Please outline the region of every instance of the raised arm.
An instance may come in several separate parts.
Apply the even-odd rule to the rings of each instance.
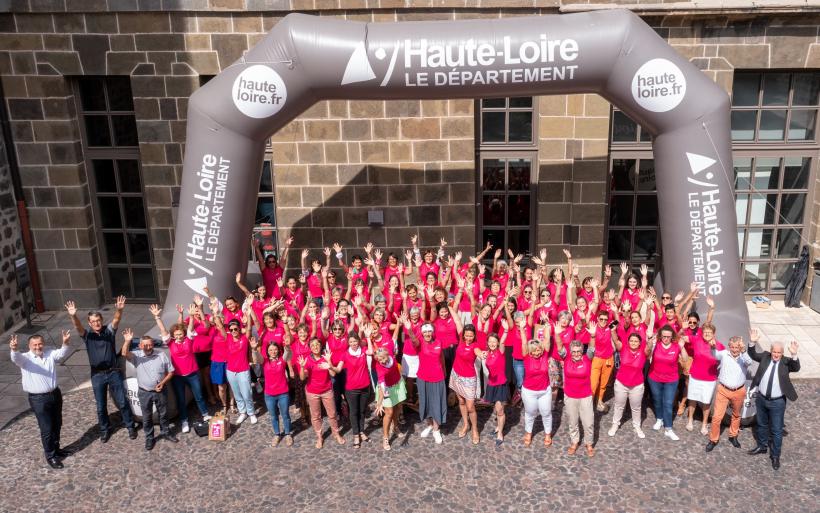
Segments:
[[[134,361],[134,355],[130,351],[130,345],[133,339],[133,332],[130,328],[126,328],[123,332],[124,342],[121,348],[121,356],[125,357],[129,361]]]
[[[283,276],[284,276],[288,266],[287,261],[288,263],[288,257],[290,249],[295,238],[291,235],[285,241],[285,247],[279,259],[279,263],[281,268],[282,268],[282,272]]]
[[[77,309],[73,301],[70,300],[66,302],[65,307],[74,327],[77,332],[81,337],[85,336],[86,331],[76,314]]]
[[[154,304],[155,305],[150,305],[149,310],[152,315],[159,330],[162,338],[164,340],[168,338],[169,334],[160,316],[161,310],[158,305]]]
[[[706,296],[706,302],[709,308],[706,318],[706,323],[711,324],[712,322],[715,310],[715,304],[714,300],[712,296]]]
[[[241,273],[237,272],[235,276],[235,282],[237,286],[238,286],[245,296],[252,295],[251,291],[242,283],[241,278]]]
[[[110,323],[113,330],[117,329],[120,322],[125,305],[126,301],[126,297],[123,295],[121,295],[116,298],[115,305],[115,312],[112,319],[111,323]]]

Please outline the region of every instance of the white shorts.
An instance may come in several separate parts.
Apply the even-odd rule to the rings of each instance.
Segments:
[[[687,395],[687,399],[705,404],[711,404],[716,388],[717,381],[704,381],[695,379],[690,374]]]
[[[416,355],[406,355],[406,354],[402,356],[401,366],[402,368],[402,376],[409,378],[416,378],[419,365],[419,357]]]

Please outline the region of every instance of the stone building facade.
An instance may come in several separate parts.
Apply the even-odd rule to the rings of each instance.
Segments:
[[[11,0],[9,11],[0,14],[0,71],[32,234],[45,307],[56,310],[68,298],[93,307],[122,292],[149,301],[163,298],[169,278],[174,236],[175,202],[181,177],[187,102],[191,92],[239,58],[290,10],[362,21],[387,21],[488,18],[581,11],[589,1],[553,0]],[[260,192],[260,220],[271,221],[279,243],[292,233],[300,246],[317,250],[337,240],[350,249],[369,241],[393,251],[408,247],[410,235],[419,233],[421,246],[436,246],[440,237],[469,254],[480,250],[488,236],[507,237],[525,251],[548,247],[551,262],[559,263],[567,246],[587,273],[597,273],[605,262],[659,263],[660,243],[652,233],[651,216],[635,224],[655,191],[651,163],[645,169],[651,188],[636,185],[633,192],[613,189],[613,172],[633,165],[636,180],[643,161],[651,162],[651,149],[637,129],[598,95],[536,96],[528,107],[516,109],[510,101],[498,110],[509,120],[511,111],[529,113],[531,141],[524,144],[488,144],[482,131],[495,107],[479,100],[381,101],[325,101],[317,104],[272,137],[267,159],[272,172],[269,191]],[[736,8],[711,10],[699,4],[660,2],[607,2],[633,8],[666,40],[731,94],[740,74],[769,87],[768,72],[787,76],[789,100],[820,71],[819,8],[808,3],[735,2]],[[783,229],[776,220],[760,230],[752,212],[746,219],[742,244],[759,240],[744,271],[751,293],[777,294],[791,254],[779,253],[779,230],[810,246],[817,240],[820,203],[816,190],[818,149],[815,116],[798,143],[763,137],[765,127],[754,126],[751,142],[739,126],[737,154],[751,158],[780,158],[779,174],[794,174],[785,158],[807,158],[806,175],[794,197],[772,192],[763,194],[777,213],[796,197],[806,205]],[[487,229],[483,220],[493,214],[485,202],[499,199],[482,188],[485,161],[529,163],[529,201],[529,220],[522,226]],[[384,225],[369,226],[368,211],[383,211]],[[616,212],[629,202],[632,225]],[[752,211],[759,193],[753,189],[745,200]],[[2,270],[10,257],[2,252]]]

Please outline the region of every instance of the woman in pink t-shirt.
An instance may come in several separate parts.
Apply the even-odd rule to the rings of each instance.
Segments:
[[[665,426],[665,436],[675,441],[679,439],[672,429],[672,425],[674,402],[679,380],[679,366],[688,359],[683,340],[676,341],[675,331],[670,326],[666,325],[659,330],[658,341],[654,348],[648,376],[648,382],[652,396],[656,420],[653,429],[657,431]]]
[[[589,348],[593,350],[591,377],[591,386],[593,394],[597,396],[598,403],[596,408],[598,412],[606,413],[609,408],[604,402],[604,395],[614,368],[614,353],[611,339],[615,326],[611,321],[609,313],[602,310],[597,313],[597,323],[591,323],[587,325],[587,330],[590,334],[590,343]]]
[[[387,451],[391,450],[390,443],[390,438],[398,429],[398,415],[394,415],[394,410],[399,407],[406,399],[406,387],[400,373],[398,364],[393,356],[384,348],[374,349],[372,343],[367,351],[373,356],[373,366],[376,372],[376,385],[377,397],[375,411],[377,415],[383,415],[383,449]]]
[[[579,447],[580,437],[578,426],[579,417],[583,427],[586,450],[589,457],[594,456],[594,415],[592,402],[593,398],[591,384],[592,361],[584,352],[583,345],[579,340],[573,340],[569,345],[569,351],[563,346],[561,337],[555,337],[559,355],[563,358],[565,407],[568,417],[568,429],[571,440],[571,444],[567,451],[569,455],[574,455]]]
[[[288,383],[286,369],[291,365],[288,356],[284,354],[279,345],[274,343],[260,346],[267,352],[262,365],[265,385],[264,390],[264,398],[271,420],[274,436],[271,443],[272,447],[277,447],[283,436],[287,446],[292,446],[293,442],[289,409],[289,402]],[[282,429],[280,432],[279,419],[280,414],[282,418]]]
[[[550,335],[548,330],[540,340],[530,340],[521,332],[521,340],[524,368],[524,377],[521,392],[521,397],[524,405],[525,429],[524,446],[529,447],[532,441],[532,433],[536,417],[540,414],[544,427],[544,444],[547,448],[552,445],[552,438],[551,434],[552,426],[552,397],[550,385],[549,364]],[[519,330],[523,331],[523,326],[518,326]]]
[[[479,396],[479,384],[475,365],[476,359],[482,352],[476,343],[476,331],[474,325],[470,324],[463,328],[461,339],[455,350],[453,369],[450,377],[449,386],[456,394],[462,419],[462,426],[458,432],[458,438],[464,438],[470,429],[472,442],[475,446],[480,442],[475,405],[475,401]]]
[[[644,390],[643,368],[647,358],[652,351],[655,337],[651,333],[645,345],[640,334],[634,332],[629,335],[626,344],[622,343],[616,333],[612,331],[611,340],[615,350],[619,352],[620,360],[620,366],[617,371],[614,388],[615,392],[612,425],[608,432],[609,437],[616,435],[628,399],[631,409],[633,426],[638,438],[646,438],[640,426],[641,420],[641,406]]]
[[[195,335],[193,339],[194,345],[194,353],[199,371],[200,378],[208,404],[211,405],[216,405],[216,395],[210,379],[210,366],[212,350],[213,338],[215,330],[209,316],[204,313],[203,308],[203,298],[198,294],[193,297],[196,310],[194,317],[194,329]],[[186,325],[188,320],[183,321]]]
[[[690,340],[692,347],[692,364],[690,368],[687,396],[689,403],[687,430],[692,431],[693,427],[695,406],[699,404],[703,419],[702,422],[701,433],[705,435],[709,433],[709,427],[708,418],[717,383],[718,372],[718,362],[712,353],[710,343],[715,339],[716,327],[710,323],[705,323],[701,328],[702,336]],[[718,351],[726,349],[721,342],[715,341],[715,346]]]
[[[316,338],[312,338],[309,344],[311,353],[307,356],[298,356],[300,378],[305,382],[305,391],[310,410],[312,425],[317,438],[315,446],[319,450],[323,445],[322,420],[322,406],[326,411],[333,435],[338,444],[344,444],[345,440],[340,433],[336,410],[333,398],[331,378],[336,372],[336,368],[332,365],[330,352],[322,353],[322,342]]]
[[[547,282],[547,289],[550,291],[552,299],[557,305],[558,311],[568,310],[568,284],[564,270],[557,266],[550,273]],[[567,259],[567,274],[573,269],[571,253],[565,249],[563,251]]]
[[[419,397],[419,418],[428,425],[420,433],[420,438],[426,438],[432,434],[436,443],[441,444],[443,440],[440,430],[440,425],[446,423],[447,406],[444,356],[441,342],[434,338],[435,329],[431,323],[425,323],[420,327],[421,339],[420,341],[407,318],[403,318],[402,322],[419,357],[419,366],[416,380]]]
[[[366,351],[362,349],[359,337],[352,333],[347,336],[347,347],[342,353],[337,355],[335,361],[337,373],[344,372],[346,376],[344,383],[344,395],[348,406],[351,428],[353,435],[353,447],[358,449],[363,441],[370,441],[364,432],[365,420],[371,387],[371,383]]]
[[[503,443],[503,430],[505,422],[505,406],[510,397],[509,389],[507,385],[505,351],[505,345],[506,333],[500,337],[495,333],[490,333],[486,339],[486,351],[482,352],[481,357],[484,361],[488,370],[488,375],[484,398],[489,403],[494,406],[497,424],[494,430],[496,434],[496,448]]]

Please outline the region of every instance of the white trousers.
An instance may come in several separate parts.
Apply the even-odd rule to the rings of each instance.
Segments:
[[[551,404],[552,400],[551,393],[551,386],[548,386],[546,390],[538,391],[533,391],[526,388],[522,387],[521,394],[525,412],[525,431],[532,434],[534,423],[536,418],[540,413],[544,427],[545,434],[551,434],[552,422],[552,413]]]

